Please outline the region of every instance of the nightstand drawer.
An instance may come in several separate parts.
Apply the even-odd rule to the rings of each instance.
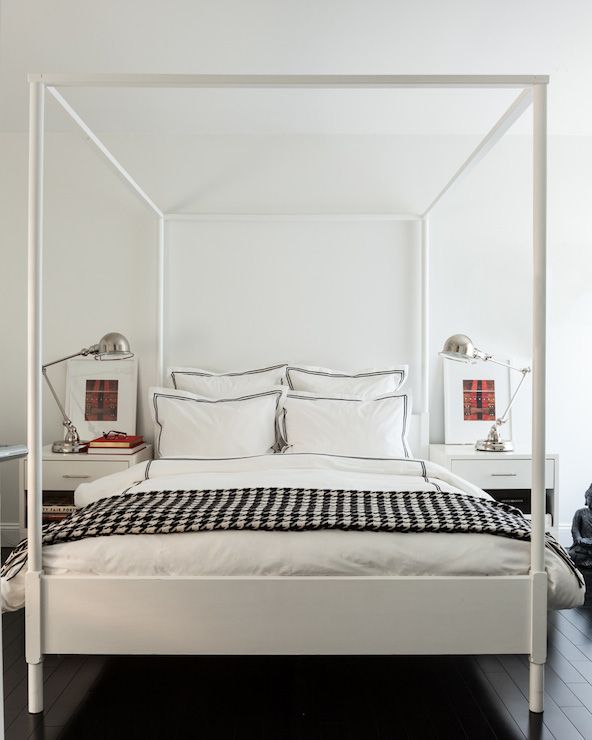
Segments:
[[[44,490],[75,490],[80,483],[90,482],[98,478],[127,469],[129,464],[125,461],[119,462],[84,460],[43,461],[42,485]],[[26,468],[25,470],[25,487],[26,485]]]
[[[450,466],[451,471],[483,489],[530,489],[532,478],[530,460],[511,459],[481,459],[468,460],[452,460]],[[545,467],[545,489],[554,489],[554,459],[547,459]]]

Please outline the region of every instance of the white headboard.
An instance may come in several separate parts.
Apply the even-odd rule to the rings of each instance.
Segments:
[[[409,386],[417,409],[421,403],[422,361],[421,304],[421,238],[419,222],[345,217],[294,217],[290,219],[274,217],[176,220],[166,221],[163,296],[163,366],[178,365],[200,366],[221,371],[261,366],[282,361],[351,369],[405,362],[410,365]],[[415,455],[426,453],[420,446],[419,422],[414,413],[410,442]]]

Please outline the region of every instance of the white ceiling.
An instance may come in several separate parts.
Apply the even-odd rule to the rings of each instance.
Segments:
[[[453,137],[331,135],[327,136],[258,136],[130,135],[111,134],[103,137],[109,148],[133,175],[152,199],[166,212],[247,213],[336,213],[341,212],[360,213],[420,213],[427,207],[478,142],[478,137],[463,136]],[[54,138],[49,137],[48,149],[54,146]]]
[[[592,134],[592,96],[586,94],[592,62],[592,4],[587,0],[524,0],[520,2],[481,0],[348,0],[153,0],[51,0],[3,0],[0,19],[0,131],[26,130],[26,73],[30,71],[113,71],[297,73],[505,73],[510,74],[549,73],[552,78],[550,97],[550,129],[553,134]],[[169,104],[175,94],[160,92],[161,98],[139,94],[137,106],[124,108],[120,94],[84,100],[98,130],[145,130],[145,112],[158,113],[157,128],[165,126],[170,115],[179,131],[198,120],[199,131],[237,130],[314,131],[368,132],[387,133],[430,133],[441,124],[443,133],[449,133],[460,109],[456,94],[443,106],[425,102],[424,115],[411,118],[401,105],[361,93],[345,100],[339,95],[307,103],[298,97],[250,100],[248,106],[235,94],[206,94],[198,106],[185,99],[179,116]],[[467,108],[454,133],[473,133],[491,118],[490,100],[478,93],[473,108]]]
[[[0,0],[0,132],[25,132],[27,127],[27,71],[108,72],[423,74],[551,74],[549,131],[553,134],[592,135],[592,96],[584,94],[592,64],[592,1],[523,0],[519,2],[480,0],[291,0],[129,0],[124,3],[113,0]],[[292,90],[94,89],[66,88],[61,91],[92,129],[98,133],[151,197],[166,211],[379,211],[422,212],[519,92],[505,90],[359,90],[337,91]],[[52,132],[69,132],[76,128],[51,97],[47,99],[47,129]],[[529,133],[531,119],[527,112],[510,133]]]

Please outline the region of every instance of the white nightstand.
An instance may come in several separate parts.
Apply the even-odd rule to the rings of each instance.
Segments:
[[[136,464],[152,458],[152,446],[148,445],[141,451],[127,455],[110,454],[92,455],[84,453],[71,454],[53,453],[49,444],[43,448],[43,467],[42,474],[44,503],[56,503],[73,504],[75,490],[80,483],[89,482],[101,477],[124,470]],[[19,490],[20,494],[19,519],[22,537],[26,537],[26,507],[27,473],[26,458],[20,461],[19,476]]]
[[[497,500],[506,502],[518,507],[526,514],[530,514],[531,472],[532,455],[528,452],[479,452],[469,445],[455,445],[433,444],[430,447],[430,460],[441,465],[494,496]],[[558,477],[559,457],[554,454],[547,454],[545,472],[547,527],[556,538],[558,533]]]

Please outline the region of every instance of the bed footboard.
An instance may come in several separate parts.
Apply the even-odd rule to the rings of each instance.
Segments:
[[[531,578],[527,576],[491,577],[223,577],[162,578],[42,576],[42,653],[121,654],[377,654],[407,655],[436,654],[531,653]]]

